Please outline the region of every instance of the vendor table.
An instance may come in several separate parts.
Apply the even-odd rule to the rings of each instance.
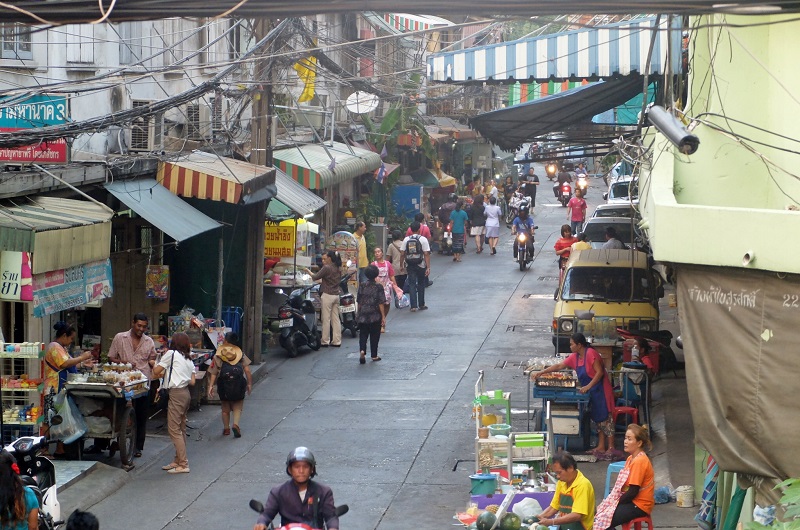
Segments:
[[[145,395],[149,392],[149,386],[146,381],[142,381],[123,386],[107,383],[67,382],[65,386],[67,394],[74,399],[79,408],[84,400],[91,399],[102,403],[102,408],[84,417],[97,417],[108,418],[110,422],[110,427],[101,433],[94,430],[87,432],[86,437],[98,439],[117,439],[122,463],[127,466],[132,465],[133,455],[135,451],[136,429],[136,423],[135,412],[129,400]],[[79,460],[81,457],[82,451],[79,451]],[[83,445],[81,439],[79,447]]]

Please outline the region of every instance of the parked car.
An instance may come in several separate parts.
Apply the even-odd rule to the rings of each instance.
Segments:
[[[640,215],[637,209],[631,205],[614,203],[608,204],[599,204],[593,212],[590,218],[599,217],[619,217],[641,219]]]
[[[638,180],[636,180],[630,175],[624,175],[610,181],[608,192],[604,193],[603,198],[610,204],[617,203],[634,204],[638,204]]]
[[[583,229],[583,233],[587,234],[587,241],[591,244],[593,249],[600,249],[606,241],[605,235],[606,227],[610,226],[614,228],[617,234],[617,238],[629,247],[649,253],[649,247],[644,236],[635,225],[638,221],[634,218],[632,230],[631,218],[627,217],[592,217],[585,222]]]
[[[569,352],[569,336],[575,332],[581,332],[587,336],[592,336],[596,345],[617,346],[615,327],[621,327],[633,331],[657,331],[659,324],[658,300],[664,296],[664,288],[660,277],[649,265],[650,260],[645,253],[634,250],[599,250],[593,249],[572,253],[566,267],[557,293],[552,325],[552,340],[557,352]]]

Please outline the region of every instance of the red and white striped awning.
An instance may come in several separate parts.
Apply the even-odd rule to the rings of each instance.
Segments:
[[[263,200],[274,197],[275,169],[199,151],[194,151],[187,157],[179,160],[159,163],[157,179],[167,189],[179,196],[227,202],[232,204],[247,203],[257,200]],[[273,189],[267,189],[271,184]]]

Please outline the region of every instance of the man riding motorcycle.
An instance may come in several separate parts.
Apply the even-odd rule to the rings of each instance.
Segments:
[[[512,234],[516,234],[520,232],[526,232],[529,236],[526,240],[526,246],[528,250],[528,255],[532,257],[533,249],[534,230],[535,228],[533,218],[529,216],[529,207],[526,205],[522,205],[519,210],[518,215],[513,221],[512,226]],[[514,259],[516,259],[518,255],[517,247],[515,243],[513,250]]]
[[[458,197],[455,193],[448,194],[448,201],[442,204],[437,213],[437,217],[439,222],[440,242],[440,248],[439,252],[440,254],[444,253],[445,244],[444,237],[445,229],[450,222],[450,214],[455,210]]]
[[[558,175],[556,182],[553,186],[554,196],[559,199],[561,188],[565,183],[571,183],[572,181],[571,175],[567,172],[562,170]]]
[[[307,447],[296,447],[286,458],[286,472],[292,479],[272,489],[253,530],[266,530],[275,517],[280,513],[282,526],[294,523],[305,524],[318,529],[339,530],[339,522],[335,509],[332,490],[327,486],[311,480],[316,474],[316,460]]]

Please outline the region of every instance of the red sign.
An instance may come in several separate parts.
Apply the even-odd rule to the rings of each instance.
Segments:
[[[0,147],[0,160],[9,162],[32,163],[63,163],[67,162],[67,143],[63,138],[49,142],[45,142],[35,145],[12,148],[8,148]],[[0,128],[0,132],[11,132],[26,129],[12,128]]]

